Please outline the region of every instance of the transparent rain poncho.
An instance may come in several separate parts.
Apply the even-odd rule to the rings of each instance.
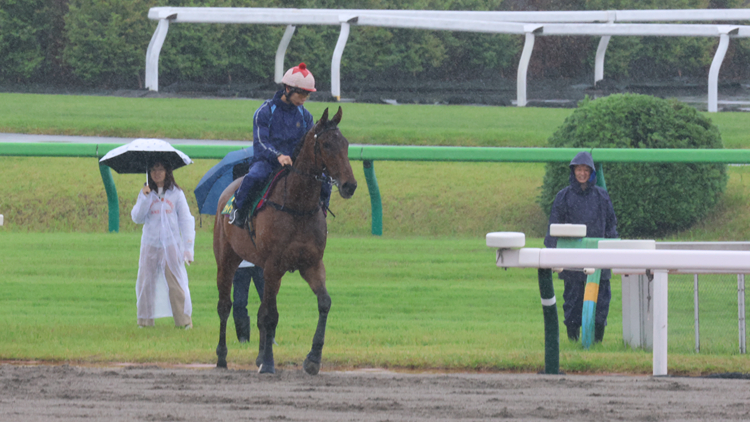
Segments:
[[[154,190],[147,195],[140,191],[136,203],[131,212],[132,220],[137,224],[144,224],[141,244],[138,275],[136,284],[137,306],[137,317],[141,319],[153,319],[173,316],[168,294],[168,287],[165,275],[165,267],[167,265],[178,281],[185,294],[184,311],[185,315],[191,315],[192,308],[185,262],[194,260],[195,219],[190,212],[184,193],[181,189],[173,187],[165,192],[162,201]]]

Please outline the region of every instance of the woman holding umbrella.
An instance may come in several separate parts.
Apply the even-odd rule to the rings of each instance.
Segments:
[[[148,170],[148,182],[139,193],[136,203],[131,212],[131,217],[136,224],[143,224],[138,275],[136,285],[138,326],[143,327],[153,326],[156,318],[173,316],[176,327],[188,329],[192,328],[192,307],[185,264],[193,261],[195,232],[195,221],[190,212],[184,191],[175,183],[170,162],[156,158],[150,162]]]

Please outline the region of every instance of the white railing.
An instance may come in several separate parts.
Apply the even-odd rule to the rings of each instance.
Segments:
[[[746,344],[745,295],[745,274],[734,271],[704,271],[697,272],[687,272],[693,274],[694,329],[695,347],[696,353],[700,352],[700,319],[699,306],[700,302],[699,287],[699,276],[706,274],[736,274],[737,280],[737,306],[738,316],[737,320],[738,332],[738,347],[740,355],[747,353]],[[702,250],[725,251],[750,251],[750,242],[734,241],[736,242],[656,242],[656,249],[669,250]]]
[[[340,78],[340,64],[351,25],[473,32],[515,34],[526,36],[517,74],[517,106],[526,106],[527,71],[536,36],[588,35],[601,37],[595,59],[595,83],[603,78],[604,60],[609,41],[612,36],[703,37],[715,37],[721,40],[714,56],[708,78],[708,111],[718,112],[718,81],[719,71],[728,47],[730,38],[750,38],[750,27],[737,25],[708,24],[626,23],[622,22],[738,21],[750,19],[750,9],[582,11],[554,12],[507,12],[331,9],[236,8],[156,7],[149,9],[148,18],[160,21],[150,41],[146,57],[146,88],[158,92],[158,59],[170,23],[206,23],[287,25],[287,29],[278,47],[275,60],[275,82],[280,82],[284,69],[284,58],[289,41],[298,25],[337,25],[342,28],[332,56],[331,73],[331,94],[337,101],[341,99]]]
[[[656,249],[649,249],[643,245],[654,241],[604,240],[599,242],[599,249],[546,249],[522,247],[526,237],[521,233],[496,232],[486,234],[486,245],[497,249],[496,266],[504,268],[512,267],[525,268],[578,269],[611,268],[613,273],[632,275],[637,274],[648,274],[652,279],[651,308],[653,312],[653,376],[667,376],[668,314],[668,274],[673,273],[679,274],[708,272],[745,274],[750,272],[750,250],[721,250],[707,246],[703,249],[666,249],[666,245]],[[636,249],[629,249],[631,242]],[[741,310],[744,314],[744,300]],[[744,284],[741,293],[744,297]],[[740,334],[744,335],[744,327]],[[744,315],[741,322],[744,325]]]

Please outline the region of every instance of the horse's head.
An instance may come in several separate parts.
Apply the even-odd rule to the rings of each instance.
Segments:
[[[340,106],[337,113],[329,121],[327,107],[320,119],[314,126],[310,132],[314,138],[316,154],[322,162],[323,166],[323,171],[332,178],[334,182],[339,188],[340,195],[344,198],[350,198],[355,192],[357,185],[348,158],[348,141],[341,133],[338,126],[342,116],[342,110]]]

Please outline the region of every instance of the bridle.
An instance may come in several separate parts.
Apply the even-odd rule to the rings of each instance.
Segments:
[[[337,125],[333,125],[325,128],[319,133],[314,134],[314,138],[315,142],[314,147],[314,168],[321,170],[310,173],[303,172],[299,170],[293,165],[288,167],[290,171],[303,176],[310,177],[319,182],[327,182],[337,186],[338,184],[336,180],[329,176],[324,176],[326,168],[325,164],[319,167],[317,163],[320,152],[320,145],[318,141],[318,137],[326,132],[338,129]]]
[[[316,181],[323,183],[329,183],[338,187],[338,183],[330,176],[324,175],[326,168],[324,164],[319,167],[317,163],[320,152],[320,145],[318,141],[318,136],[326,132],[337,129],[337,125],[333,125],[324,129],[319,133],[314,134],[314,168],[320,170],[315,170],[310,173],[300,171],[293,165],[284,167],[288,168],[287,177],[290,172],[303,176],[312,178]],[[298,216],[311,216],[318,212],[321,207],[319,206],[310,211],[300,211],[289,208],[285,206],[288,190],[286,185],[288,178],[284,176],[284,194],[283,205],[270,201],[265,202],[277,210]]]

